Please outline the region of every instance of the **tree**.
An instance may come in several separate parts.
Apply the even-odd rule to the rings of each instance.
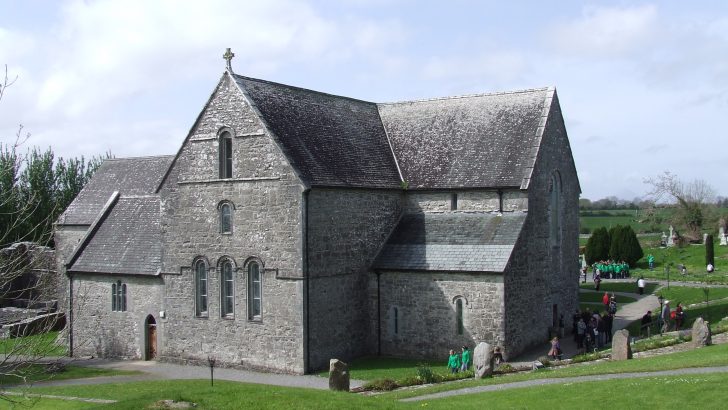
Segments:
[[[605,260],[609,258],[609,251],[611,243],[609,235],[605,227],[601,227],[595,229],[587,242],[585,252],[585,257],[588,264],[592,264],[597,261],[601,260]]]
[[[10,337],[3,341],[4,354],[0,356],[0,375],[7,384],[25,384],[30,376],[36,379],[53,376],[47,372],[49,366],[57,369],[59,364],[48,360],[48,356],[57,351],[58,343],[52,339],[40,337],[23,337],[31,334],[42,333],[55,329],[63,324],[63,315],[54,311],[50,304],[40,303],[52,299],[47,292],[55,293],[55,261],[43,245],[51,243],[54,222],[81,189],[101,162],[102,158],[94,158],[86,164],[84,158],[67,160],[59,157],[56,161],[50,147],[45,151],[34,148],[25,154],[18,152],[30,136],[20,124],[13,144],[0,144],[0,306],[5,306],[8,300],[28,308],[28,318],[20,322],[4,323],[3,327]],[[4,80],[0,81],[0,103],[8,88],[16,81],[9,79],[6,65]],[[0,393],[0,398],[9,400],[13,398]],[[42,309],[49,312],[40,314]]]
[[[706,220],[712,217],[715,200],[715,192],[712,187],[703,180],[696,179],[688,183],[681,182],[676,175],[666,172],[655,177],[647,178],[644,182],[652,186],[647,195],[656,202],[663,200],[674,202],[675,211],[672,217],[673,225],[684,227],[687,236],[694,241],[700,238],[700,232]]]
[[[613,260],[619,260],[624,261],[632,267],[634,267],[637,261],[644,256],[643,250],[635,233],[630,225],[620,227],[611,238],[611,243],[610,252],[613,248],[616,252],[611,254]]]
[[[706,266],[709,265],[715,265],[714,260],[714,246],[713,235],[709,234],[708,234],[705,241],[705,260]]]

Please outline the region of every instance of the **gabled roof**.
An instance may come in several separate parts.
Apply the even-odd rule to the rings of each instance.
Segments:
[[[135,196],[133,197],[118,197],[115,203],[110,201],[108,208],[88,234],[75,253],[71,265],[66,269],[70,272],[124,274],[156,275],[161,267],[162,252],[160,224],[160,201],[158,196]]]
[[[404,182],[411,189],[491,188],[509,187],[526,188],[536,159],[543,131],[554,94],[553,87],[511,92],[378,104],[232,74],[234,79],[254,106],[305,183],[312,186],[373,187],[397,188]]]
[[[382,120],[399,163],[402,174],[410,189],[506,187],[521,187],[524,180],[530,177],[530,172],[535,162],[545,121],[554,91],[547,88],[506,93],[486,94],[417,101],[410,101],[378,105]]]
[[[452,272],[504,272],[526,218],[526,213],[503,213],[505,214],[451,212],[446,213],[425,213],[404,215],[371,267],[378,270],[406,270]]]
[[[258,110],[267,126],[273,133],[291,163],[307,185],[320,186],[399,188],[401,179],[378,112],[376,104],[350,98],[333,95],[241,76],[232,76]]]
[[[106,159],[96,171],[91,179],[56,222],[60,225],[90,225],[94,220],[114,191],[118,191],[123,195],[144,195],[153,193],[171,162],[174,156],[154,156],[152,157],[145,157],[114,159]]]

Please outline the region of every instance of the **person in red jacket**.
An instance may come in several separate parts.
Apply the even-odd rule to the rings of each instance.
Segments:
[[[603,296],[602,301],[605,307],[605,311],[608,311],[609,308],[610,298],[607,292],[605,292]]]

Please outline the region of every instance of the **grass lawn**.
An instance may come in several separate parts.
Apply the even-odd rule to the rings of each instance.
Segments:
[[[356,359],[349,363],[350,375],[352,379],[368,381],[387,378],[394,380],[399,380],[408,377],[412,377],[417,375],[417,367],[421,364],[425,364],[430,366],[433,372],[447,374],[446,364],[447,356],[441,362],[436,362],[432,360],[417,360],[382,357],[364,357]],[[323,377],[328,377],[328,370],[317,373]]]
[[[579,294],[579,301],[582,302],[602,303],[603,293],[601,292],[597,293],[593,292],[586,293],[581,291]],[[623,304],[635,302],[637,298],[627,297],[629,296],[616,295],[615,298],[618,304]]]
[[[56,342],[58,335],[58,331],[47,332],[47,333],[19,338],[10,338],[0,340],[0,354],[28,355],[39,356],[65,356],[67,352],[66,346]]]
[[[697,303],[705,301],[705,294],[702,288],[675,286],[671,286],[668,290],[665,286],[657,292],[658,295],[662,295],[665,299],[670,300],[672,308],[676,307],[678,302],[682,302],[683,306],[690,304]],[[709,288],[709,300],[728,298],[728,288]]]
[[[638,289],[636,283],[637,279],[635,277],[634,282],[609,282],[603,281],[600,286],[600,292],[622,292],[638,294]],[[645,294],[651,294],[658,288],[658,284],[651,283],[647,283],[645,287]],[[594,290],[594,284],[589,279],[588,282],[580,284],[580,288]]]
[[[714,409],[725,408],[725,401],[728,397],[728,392],[724,387],[728,380],[728,374],[708,374],[706,375],[690,375],[663,377],[653,377],[642,379],[626,379],[543,386],[476,394],[471,396],[458,396],[444,399],[415,403],[430,408],[483,409],[486,402],[489,409],[581,409],[589,407],[586,403],[600,403],[611,408],[649,408],[651,403],[657,408],[693,408]],[[692,403],[696,398],[701,404]]]
[[[211,388],[208,380],[153,381],[97,385],[33,388],[32,393],[120,400],[109,406],[96,405],[97,408],[132,409],[147,408],[158,400],[169,399],[197,402],[199,409],[280,408],[322,409],[357,408],[421,408],[425,402],[401,403],[395,400],[400,398],[472,386],[507,383],[516,381],[612,373],[639,372],[691,367],[728,365],[728,345],[723,344],[669,355],[627,361],[591,363],[561,368],[548,369],[481,380],[471,380],[449,383],[413,390],[404,390],[367,397],[353,394],[307,389],[289,388],[219,381]],[[620,405],[627,408],[635,408],[646,401],[656,402],[659,395],[661,405],[676,404],[697,408],[722,408],[717,405],[728,399],[728,391],[724,388],[728,380],[728,375],[709,374],[692,376],[654,377],[638,379],[603,381],[592,383],[572,383],[462,396],[428,401],[427,408],[483,408],[485,402],[489,408],[527,408],[532,405],[538,408],[584,408],[585,392],[590,400],[599,396],[600,402]],[[34,409],[81,408],[89,407],[79,402],[73,402],[75,406],[65,407],[66,401],[44,399],[37,402]],[[641,393],[614,395],[615,391],[636,392]]]
[[[0,386],[37,382],[41,381],[74,379],[94,377],[137,374],[140,372],[112,370],[94,368],[75,366],[67,366],[65,370],[61,372],[50,374],[45,372],[44,366],[36,365],[32,365],[22,369],[13,370],[16,376],[4,374],[0,374]]]

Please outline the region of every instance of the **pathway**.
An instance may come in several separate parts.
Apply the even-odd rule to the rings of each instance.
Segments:
[[[98,359],[76,359],[74,360],[62,360],[68,363],[80,366],[129,371],[139,371],[144,373],[136,375],[107,376],[77,379],[37,382],[32,387],[64,386],[69,385],[84,385],[168,379],[210,379],[210,368],[205,366],[184,365],[152,361],[141,361]],[[259,384],[318,389],[324,390],[328,388],[328,378],[314,375],[296,375],[267,373],[226,368],[214,368],[214,379]],[[351,380],[350,386],[353,388],[362,386],[365,382],[357,380]]]

